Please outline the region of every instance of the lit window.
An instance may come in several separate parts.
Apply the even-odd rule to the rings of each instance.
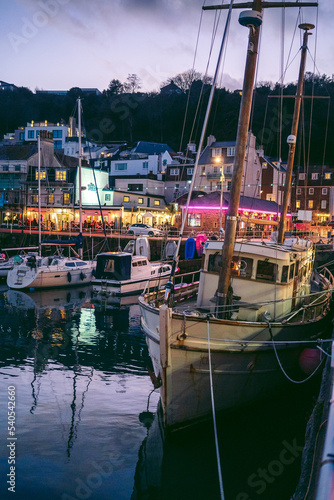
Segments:
[[[49,194],[48,195],[48,204],[53,204],[54,202],[54,195],[55,194],[51,193]]]
[[[46,172],[45,170],[41,170],[40,173],[40,180],[45,180],[46,178]],[[35,179],[38,180],[38,170],[36,170],[35,175]]]
[[[143,202],[143,198],[138,198],[138,204],[143,204],[144,200]]]
[[[318,178],[319,174],[317,173],[312,173],[312,178],[311,176],[312,180],[318,180]]]
[[[331,178],[331,173],[327,173],[329,172],[325,173],[325,178],[326,180],[330,180]]]
[[[66,171],[64,170],[56,170],[55,177],[56,181],[66,181]]]
[[[32,204],[38,204],[38,194],[33,194],[32,197]]]
[[[70,203],[70,194],[68,193],[63,193],[63,204],[66,205]]]
[[[130,201],[130,197],[128,196],[124,196],[123,199],[124,202],[129,202]]]
[[[298,199],[296,202],[296,208],[300,208],[300,202]]]
[[[308,208],[313,209],[313,200],[309,200],[308,203]]]
[[[187,225],[191,227],[200,227],[201,225],[201,214],[195,213],[189,213],[188,216]]]
[[[154,205],[160,205],[160,200],[154,200]]]
[[[28,139],[30,139],[34,138],[34,130],[29,130],[28,133]]]

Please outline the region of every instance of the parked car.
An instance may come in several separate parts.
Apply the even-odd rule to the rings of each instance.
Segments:
[[[134,224],[129,227],[127,233],[130,235],[139,235],[158,236],[162,236],[163,232],[162,231],[147,224],[139,223],[135,224]]]

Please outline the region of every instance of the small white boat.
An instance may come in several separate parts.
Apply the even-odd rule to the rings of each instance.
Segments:
[[[1,257],[0,260],[0,278],[4,278],[7,277],[8,271],[12,269],[14,265],[14,258],[12,257],[8,259]]]
[[[167,283],[171,270],[171,265],[160,261],[154,262],[150,262],[146,256],[136,255],[134,256],[126,252],[108,252],[97,255],[97,264],[95,276],[93,283],[93,292],[108,297],[120,297],[126,295],[133,295],[138,294],[145,289],[159,288]]]
[[[84,261],[75,257],[51,256],[47,257],[41,257],[34,255],[30,255],[24,262],[16,265],[8,272],[7,279],[7,285],[13,289],[38,288],[47,288],[64,287],[89,284],[92,278],[96,262],[90,262]]]

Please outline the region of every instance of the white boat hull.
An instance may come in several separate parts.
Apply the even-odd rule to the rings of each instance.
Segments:
[[[271,339],[275,339],[278,357],[287,374],[293,378],[302,378],[302,373],[299,367],[299,357],[308,344],[301,341],[317,338],[325,327],[328,308],[320,306],[317,316],[312,321],[292,324],[272,323],[269,330],[268,324],[194,317],[173,313],[171,309],[163,306],[159,309],[146,304],[145,297],[140,297],[141,321],[146,338],[156,377],[161,379],[161,398],[164,414],[165,427],[172,429],[186,426],[212,415],[212,407],[210,395],[208,332],[210,336],[210,347],[216,410],[229,410],[266,396],[285,382],[286,378],[278,364]],[[299,345],[286,343],[291,340],[300,341]],[[247,342],[252,339],[257,342]]]
[[[68,270],[62,269],[56,266],[50,266],[47,270],[37,269],[33,269],[27,266],[19,266],[21,269],[15,268],[7,274],[7,284],[10,288],[14,289],[37,288],[35,289],[44,288],[65,287],[81,285],[90,283],[93,277],[93,266],[89,265],[88,267]]]
[[[103,280],[95,279],[93,282],[93,292],[102,294],[108,296],[115,296],[119,297],[129,295],[135,295],[140,293],[147,288],[151,289],[157,287],[161,288],[162,286],[166,284],[169,278],[169,274],[156,279],[150,280],[147,278],[134,281],[133,280],[119,281]]]

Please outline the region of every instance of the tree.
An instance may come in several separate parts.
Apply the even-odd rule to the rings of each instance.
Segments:
[[[124,86],[121,82],[121,81],[117,79],[113,79],[110,83],[107,90],[107,95],[118,95],[123,93],[124,91]]]
[[[123,86],[125,91],[130,93],[134,93],[138,91],[141,88],[142,84],[141,86],[142,83],[139,77],[135,74],[128,74],[128,76],[126,82],[124,82]]]
[[[173,81],[184,93],[188,91],[195,80],[203,80],[203,75],[199,72],[196,71],[192,69],[190,69],[173,77],[169,78],[166,82],[161,85],[164,86],[172,82]],[[207,83],[207,81],[204,82]]]

